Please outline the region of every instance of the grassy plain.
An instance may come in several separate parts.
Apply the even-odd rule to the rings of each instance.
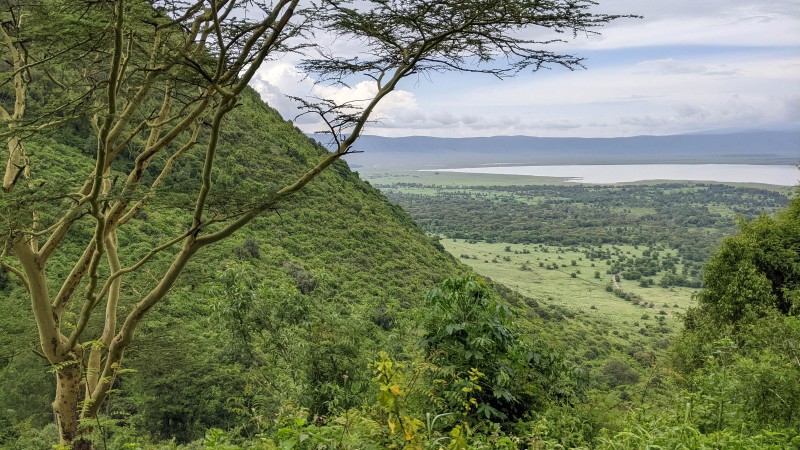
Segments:
[[[675,330],[680,324],[679,316],[689,307],[695,305],[692,296],[695,289],[677,287],[665,288],[655,286],[644,288],[636,281],[621,280],[619,284],[624,291],[635,293],[644,300],[639,306],[622,299],[605,289],[611,282],[611,274],[607,273],[609,267],[603,259],[587,259],[585,248],[476,242],[472,243],[462,240],[445,238],[440,241],[449,252],[482,274],[544,304],[558,305],[588,318],[600,319],[611,324],[618,330],[638,331],[645,321],[656,322],[661,315],[665,316],[664,323],[671,330]],[[613,247],[629,257],[640,256],[646,248],[621,245]],[[547,269],[554,263],[558,264],[558,269]],[[595,272],[600,272],[599,278],[595,278]]]
[[[481,274],[523,295],[530,307],[517,310],[533,319],[527,332],[559,338],[549,343],[561,349],[599,380],[607,379],[607,365],[612,361],[635,368],[644,384],[670,341],[682,327],[682,317],[694,304],[695,288],[677,286],[699,285],[704,257],[725,236],[735,231],[734,218],[773,212],[792,188],[749,184],[727,185],[673,181],[629,183],[599,187],[571,182],[567,179],[526,176],[359,168],[361,176],[386,193],[388,197],[402,206],[429,232],[440,235],[440,242],[449,253]],[[613,290],[612,273],[621,271],[618,290]]]
[[[692,296],[696,289],[677,287],[664,288],[657,285],[662,274],[651,277],[656,286],[642,287],[638,281],[621,279],[620,286],[623,291],[634,293],[642,299],[639,305],[622,299],[605,289],[611,282],[610,266],[604,259],[590,260],[586,253],[590,247],[565,247],[477,242],[444,237],[441,242],[450,253],[482,274],[544,305],[557,305],[581,316],[585,320],[603,322],[622,332],[638,331],[647,323],[674,331],[679,328],[681,314],[694,304]],[[502,187],[537,185],[572,186],[576,184],[565,178],[425,171],[406,169],[382,169],[359,167],[360,175],[376,186],[407,194],[434,196],[440,193],[476,193],[484,198],[496,200],[506,198],[529,205],[558,199],[551,196],[546,198],[504,191]],[[637,216],[655,214],[655,208],[627,205],[608,206],[608,211]],[[632,258],[641,257],[645,246],[615,245],[613,252]],[[736,214],[726,205],[707,205],[710,211],[731,217]],[[664,195],[687,189],[700,183],[685,182],[685,187],[664,187]],[[789,188],[762,185],[736,184],[741,187],[757,187],[787,193]],[[501,187],[500,190],[475,190],[487,186]],[[630,184],[653,185],[660,182],[641,182]],[[677,254],[676,250],[668,249],[661,254]],[[608,244],[594,249],[612,249]],[[676,264],[678,273],[683,269],[682,264]],[[612,256],[612,264],[619,259]],[[595,278],[595,272],[600,272],[599,278]],[[557,269],[552,268],[553,263],[557,263]],[[660,315],[665,317],[658,323]]]

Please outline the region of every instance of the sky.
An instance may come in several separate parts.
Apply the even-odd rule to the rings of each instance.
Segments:
[[[634,2],[622,0],[599,0],[598,13],[642,15],[643,19],[622,19],[604,27],[600,36],[580,36],[558,48],[585,58],[586,70],[571,71],[561,68],[522,73],[513,79],[499,80],[489,75],[451,72],[407,79],[380,104],[364,134],[384,136],[417,136],[462,137],[516,135],[551,137],[604,137],[675,134],[763,129],[800,129],[800,0],[642,0]],[[284,96],[317,96],[342,101],[364,98],[375,90],[366,80],[343,87],[319,85],[296,68],[297,59],[288,56],[262,66],[251,84],[269,104],[290,120],[298,114],[297,105]],[[317,132],[324,127],[306,115],[295,122],[304,132]]]

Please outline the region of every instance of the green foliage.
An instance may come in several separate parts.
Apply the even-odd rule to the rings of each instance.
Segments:
[[[800,279],[800,198],[795,197],[788,209],[774,217],[762,216],[750,222],[741,221],[739,234],[724,241],[719,251],[708,263],[705,276],[706,288],[698,294],[699,305],[687,315],[686,328],[672,350],[672,363],[686,378],[685,382],[697,427],[701,432],[746,429],[754,433],[761,429],[779,429],[800,426],[800,366],[797,359],[800,354],[800,319],[795,303]]]
[[[138,370],[124,377],[109,401],[109,410],[119,423],[139,429],[158,439],[173,436],[183,443],[202,437],[206,428],[238,429],[244,434],[252,433],[277,415],[284,404],[295,403],[314,415],[333,415],[371,400],[368,364],[379,349],[415,348],[416,340],[408,331],[417,324],[406,311],[420,304],[425,292],[446,275],[466,272],[405,214],[340,162],[323,174],[290,204],[252,223],[241,235],[198,254],[157,311],[159,318],[144,321],[122,366]],[[300,169],[299,160],[317,158],[325,151],[286,122],[249,90],[224,126],[234,128],[243,138],[220,144],[221,170],[240,174],[238,190],[211,193],[216,205],[242,200],[280,181],[273,174],[289,176]],[[13,424],[34,417],[33,426],[42,426],[51,420],[52,377],[42,359],[29,350],[36,340],[27,298],[13,276],[3,292],[5,313],[0,319],[0,447]],[[196,177],[195,168],[187,160],[165,182],[168,195],[150,205],[120,238],[120,246],[130,251],[128,265],[189,220],[177,202]],[[72,174],[87,170],[87,155],[42,136],[38,155],[52,163],[37,174],[69,181]],[[122,291],[122,305],[129,305],[153,283],[149,274],[164,268],[168,260],[157,256]],[[51,261],[49,273],[56,279],[69,270],[69,257],[80,250],[74,243],[91,231],[76,227],[79,231]],[[253,179],[266,180],[267,187],[252,183]],[[94,321],[89,329],[102,329]]]
[[[245,388],[241,366],[232,363],[227,356],[226,347],[218,344],[224,337],[208,328],[208,305],[191,305],[190,298],[177,291],[161,308],[158,319],[146,322],[140,330],[138,345],[128,356],[125,367],[135,369],[119,381],[118,388],[109,400],[106,412],[120,424],[134,425],[137,430],[146,432],[157,439],[174,439],[178,442],[188,442],[202,435],[209,428],[232,428],[238,418],[230,409],[227,400]],[[186,352],[184,348],[193,348],[201,351]]]
[[[798,424],[800,378],[791,357],[798,354],[796,245],[766,219],[758,219],[746,251],[730,251],[746,260],[722,286],[745,293],[744,297],[724,294],[718,324],[737,318],[740,333],[723,344],[760,350],[733,355],[704,353],[710,334],[699,326],[692,339],[698,369],[686,378],[679,404],[690,403],[687,421],[630,419],[620,435],[616,410],[631,407],[625,399],[616,399],[605,416],[585,403],[584,374],[587,369],[600,374],[597,381],[635,391],[642,365],[653,363],[642,337],[615,338],[591,321],[572,321],[575,313],[495,288],[476,277],[459,277],[470,270],[456,263],[402,211],[351,171],[339,161],[291,202],[253,222],[240,236],[200,253],[161,305],[157,317],[143,323],[123,365],[138,370],[118,382],[92,437],[100,448],[131,449],[421,448],[591,448],[600,425],[611,429],[599,443],[610,448],[641,448],[643,444],[733,446],[738,442],[788,447],[796,435],[783,429]],[[780,194],[718,186],[701,186],[660,195],[654,189],[627,187],[513,188],[514,202],[486,187],[474,196],[482,208],[465,207],[464,195],[443,195],[435,200],[440,211],[415,212],[424,226],[455,236],[514,242],[602,243],[609,240],[680,246],[684,260],[659,257],[654,249],[628,260],[595,248],[595,255],[629,280],[682,269],[660,279],[664,287],[693,283],[704,255],[711,242],[728,229],[730,218],[697,205],[702,197],[719,206],[741,193],[747,200],[724,208],[752,216],[755,205],[773,208],[784,202]],[[326,153],[262,103],[254,92],[246,91],[224,125],[210,206],[222,216],[265,196]],[[0,327],[0,447],[47,449],[56,439],[47,404],[52,396],[48,367],[27,349],[34,340],[19,283],[0,270],[0,293],[7,298]],[[127,266],[192,219],[183,205],[199,173],[200,158],[187,154],[164,183],[164,194],[136,216],[132,227],[119,235]],[[34,175],[35,183],[54,178],[73,188],[79,175],[90,172],[95,141],[85,125],[72,125],[31,139],[29,148],[44,160]],[[91,228],[77,223],[62,252],[54,256],[49,269],[55,280],[65,275]],[[168,261],[167,255],[155,257],[141,274],[127,283],[121,303],[128,309]],[[35,202],[49,202],[59,210],[52,184],[43,183]],[[585,370],[565,360],[555,347],[594,357],[578,360]],[[114,176],[133,163],[129,154],[113,167]],[[34,108],[46,106],[47,92],[39,90]],[[422,209],[431,205],[393,193],[404,205],[412,200]],[[609,205],[606,193],[620,193],[620,204]],[[517,253],[507,246],[502,260],[511,262]],[[420,303],[424,292],[447,276],[445,280]],[[690,319],[699,324],[707,319],[697,312]],[[493,216],[500,206],[513,215]],[[422,333],[424,356],[415,344]],[[144,181],[156,176],[152,165]],[[569,275],[578,282],[580,270]],[[88,327],[102,329],[98,320]]]
[[[58,440],[58,432],[57,427],[53,424],[49,424],[41,428],[37,426],[33,426],[29,421],[22,421],[15,424],[2,434],[0,434],[0,448],[4,448],[18,450],[40,450],[50,448],[54,442]]]
[[[701,432],[690,423],[656,419],[635,425],[631,428],[612,436],[605,436],[598,439],[597,450],[636,450],[646,448],[680,448],[697,449],[710,448],[717,449],[750,450],[758,449],[771,450],[792,450],[800,448],[800,441],[797,437],[796,431],[788,430],[773,432],[766,431],[752,435],[737,432],[729,429],[707,434]]]
[[[483,420],[513,422],[556,399],[571,401],[580,392],[571,367],[555,352],[541,342],[533,345],[522,340],[509,307],[497,301],[486,283],[474,277],[455,278],[447,279],[425,297],[427,308],[423,325],[426,331],[423,343],[427,356],[438,368],[435,380],[438,400],[447,411],[461,411],[472,425]]]
[[[625,362],[618,359],[609,359],[603,368],[602,375],[603,380],[610,386],[613,387],[630,384],[635,384],[639,379],[639,375]]]
[[[289,280],[291,275],[273,279],[269,283],[258,281],[242,268],[234,266],[224,271],[221,277],[223,283],[219,299],[214,308],[215,314],[229,337],[228,353],[246,369],[247,388],[237,396],[238,409],[249,416],[254,408],[262,416],[274,415],[282,404],[298,402],[316,415],[330,414],[355,406],[363,401],[364,389],[369,375],[363,370],[371,341],[358,341],[357,336],[367,337],[375,333],[366,322],[363,328],[355,327],[342,316],[343,311],[326,300],[331,294],[326,276],[318,275],[318,287],[306,295]]]
[[[484,418],[496,420],[507,419],[508,414],[521,400],[512,391],[513,387],[512,378],[516,376],[514,369],[518,336],[511,326],[509,309],[493,300],[487,285],[473,277],[456,279],[446,279],[426,296],[426,304],[429,308],[424,326],[427,331],[423,343],[429,358],[441,368],[440,381],[441,395],[450,410],[464,411],[474,421]],[[475,394],[475,404],[473,409],[471,400],[464,403],[461,395],[467,392]],[[481,373],[483,388],[477,389],[473,385],[477,377],[476,373]]]
[[[373,365],[375,376],[373,380],[378,386],[377,404],[382,413],[382,418],[390,430],[390,435],[397,433],[402,436],[403,448],[411,450],[412,449],[422,448],[422,444],[426,437],[423,428],[425,424],[419,419],[410,417],[406,404],[406,397],[410,394],[401,370],[402,366],[392,360],[385,352],[381,352]],[[428,439],[432,435],[433,422],[428,424]]]
[[[708,263],[705,273],[706,288],[699,296],[699,314],[716,326],[720,326],[754,320],[774,312],[782,314],[800,316],[800,306],[797,302],[800,289],[800,197],[796,197],[787,209],[774,218],[763,215],[750,222],[741,221],[739,234],[724,241],[719,251]]]
[[[0,267],[0,291],[2,291],[6,289],[9,285],[10,284],[10,280],[8,272],[5,268]]]
[[[686,339],[693,339],[692,333],[709,343],[724,337],[732,337],[739,345],[747,335],[744,331],[759,322],[761,327],[776,320],[778,316],[787,316],[790,320],[800,318],[800,312],[795,304],[800,283],[800,197],[794,199],[788,209],[782,212],[776,217],[761,216],[750,222],[741,221],[739,234],[724,241],[719,251],[708,263],[705,273],[706,288],[698,294],[699,307],[688,314],[686,325]]]
[[[32,342],[34,338],[17,328],[26,322],[22,320],[7,327],[0,317],[0,324],[7,333],[0,340],[3,344],[3,350],[9,352],[4,366],[0,366],[0,435],[0,445],[19,433],[14,431],[16,424],[24,423],[31,427],[41,427],[50,422],[52,415],[47,411],[53,395],[52,380],[53,374],[49,372],[48,367],[40,356],[29,350],[30,343],[20,349],[19,342]],[[14,309],[10,307],[5,313],[13,313]]]
[[[594,433],[592,425],[577,411],[573,408],[567,407],[554,407],[536,416],[535,420],[525,423],[518,423],[516,427],[517,435],[522,436],[527,446],[521,448],[542,449],[560,449],[564,448],[577,449],[587,448]]]

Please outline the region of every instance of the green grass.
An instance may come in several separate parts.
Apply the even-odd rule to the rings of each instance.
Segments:
[[[544,304],[558,305],[588,318],[595,318],[612,324],[620,330],[637,331],[647,322],[655,324],[662,310],[666,313],[665,324],[674,332],[680,325],[680,314],[695,303],[692,299],[694,289],[684,288],[640,287],[637,281],[621,280],[620,285],[623,290],[637,294],[648,304],[652,303],[655,307],[639,306],[624,300],[605,290],[611,281],[611,275],[606,273],[609,267],[604,260],[589,261],[580,248],[546,246],[499,243],[470,243],[463,240],[441,239],[442,244],[449,252],[482,274]],[[643,248],[636,249],[632,246],[616,246],[624,255],[630,252],[630,256],[640,256]],[[559,269],[547,269],[539,266],[540,261],[546,264],[558,263]],[[531,270],[521,270],[522,265],[526,265]],[[600,271],[600,278],[595,278],[595,271]],[[523,249],[527,249],[531,253],[523,254]],[[645,315],[650,317],[646,320],[641,319]],[[511,247],[511,252],[506,251],[507,246]]]

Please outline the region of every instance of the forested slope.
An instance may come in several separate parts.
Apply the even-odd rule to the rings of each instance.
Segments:
[[[276,386],[271,389],[276,405],[302,397],[319,410],[336,394],[322,391],[342,388],[342,376],[349,373],[350,383],[368,380],[367,365],[379,348],[387,350],[409,340],[401,335],[408,327],[397,327],[402,315],[421,303],[424,293],[445,277],[466,271],[415,225],[408,215],[348,169],[344,162],[339,162],[284,207],[266,214],[233,238],[203,251],[187,269],[163,306],[157,309],[139,334],[125,366],[137,372],[125,376],[119,391],[110,401],[109,410],[142,417],[142,426],[162,437],[196,438],[206,427],[234,425],[227,399],[247,386],[247,367],[264,363],[253,361],[233,327],[268,329],[273,335],[263,342],[286,338],[293,350],[282,353],[295,372],[294,387]],[[325,151],[296,130],[250,91],[225,123],[213,202],[221,214],[232,205],[248,201],[295,175]],[[0,437],[8,434],[10,425],[30,419],[35,426],[50,422],[51,379],[46,362],[35,354],[37,341],[28,298],[17,281],[4,272],[0,277],[0,292],[4,299],[0,338],[0,418]],[[140,213],[147,221],[120,238],[121,245],[144,252],[188,223],[191,204],[184,208],[182,183],[198,176],[200,160],[178,167],[163,190],[169,196]],[[91,168],[91,158],[83,149],[93,147],[87,130],[73,129],[39,137],[30,146],[50,166],[33,175],[36,183],[68,183]],[[232,306],[224,290],[226,274],[249,281],[248,300]],[[129,295],[149,284],[147,266],[135,283],[126,286]],[[74,255],[63,253],[54,266],[63,270]],[[326,366],[321,356],[341,361],[341,366]],[[259,306],[265,309],[241,316],[243,309]],[[303,327],[284,337],[289,324]]]

